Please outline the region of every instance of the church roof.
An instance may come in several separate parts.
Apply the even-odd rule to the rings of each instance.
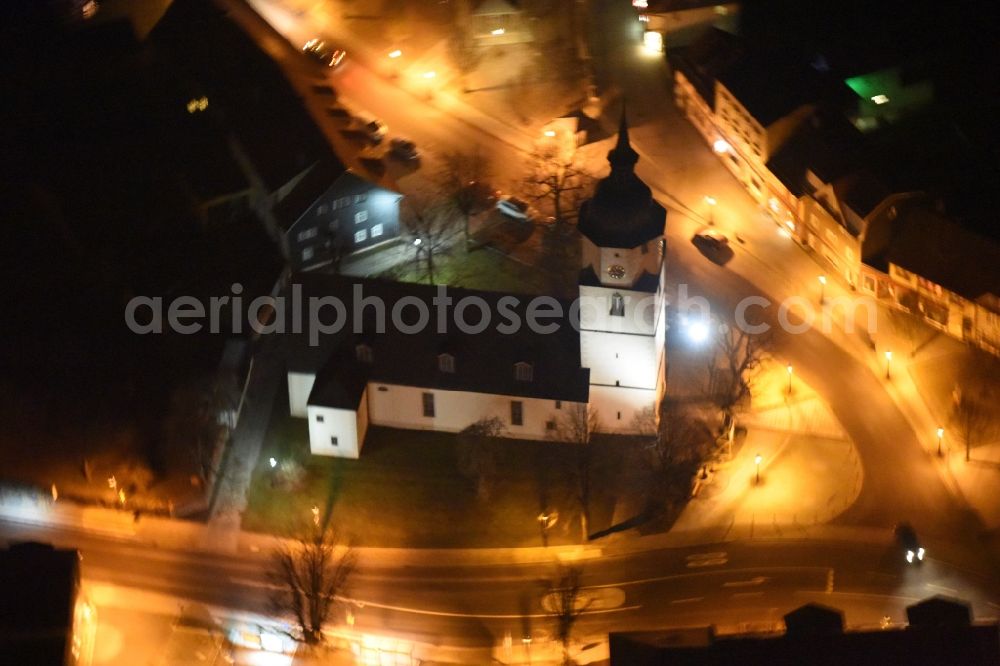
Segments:
[[[661,237],[664,231],[666,212],[662,206],[653,200],[650,189],[633,171],[639,156],[630,144],[625,112],[623,108],[616,145],[607,155],[612,172],[598,183],[593,197],[580,207],[578,230],[596,245],[603,247],[632,248],[655,238]]]

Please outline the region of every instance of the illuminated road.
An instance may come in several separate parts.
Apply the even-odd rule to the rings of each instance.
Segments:
[[[929,558],[921,567],[907,567],[887,535],[864,533],[849,541],[762,540],[608,555],[578,562],[584,571],[585,594],[595,600],[579,624],[578,638],[598,641],[607,631],[716,623],[722,631],[733,631],[748,624],[758,630],[772,625],[791,609],[814,600],[845,610],[848,625],[872,625],[888,614],[895,622],[905,621],[904,606],[939,593],[972,600],[977,618],[995,615],[1000,597],[982,591],[992,589],[987,571],[982,576],[935,559],[937,544],[928,543]],[[542,583],[554,569],[548,564],[476,564],[452,566],[366,564],[365,551],[359,551],[360,569],[351,580],[348,596],[360,604],[353,609],[358,631],[409,639],[421,643],[470,648],[490,648],[509,632],[517,641],[528,632],[538,642],[551,635],[551,624],[541,605]],[[267,614],[270,585],[266,576],[266,552],[241,556],[174,551],[80,533],[0,522],[0,537],[6,540],[40,539],[83,549],[85,581],[128,589],[154,592],[220,609]],[[343,624],[342,613],[334,623]]]

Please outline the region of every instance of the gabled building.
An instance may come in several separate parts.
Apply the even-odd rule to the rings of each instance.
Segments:
[[[357,251],[371,248],[396,239],[400,233],[400,218],[399,205],[402,195],[345,170],[338,164],[321,162],[312,166],[291,191],[273,210],[274,223],[282,232],[283,250],[293,271],[307,270],[329,264],[337,265],[343,257]]]
[[[507,436],[528,439],[548,439],[565,412],[583,407],[599,421],[602,432],[622,434],[637,433],[643,415],[654,412],[665,382],[663,274],[665,210],[652,199],[650,189],[633,173],[638,154],[631,148],[623,115],[618,141],[607,157],[612,169],[580,211],[578,228],[583,238],[578,300],[564,302],[553,298],[348,278],[314,273],[294,276],[286,292],[286,314],[293,315],[312,299],[326,298],[340,325],[335,331],[330,317],[311,324],[315,331],[297,329],[289,322],[288,386],[291,415],[308,419],[312,454],[358,458],[369,425],[457,432],[481,419],[497,417],[505,424]],[[543,326],[529,323],[541,307],[545,310]],[[330,333],[314,336],[322,328]]]

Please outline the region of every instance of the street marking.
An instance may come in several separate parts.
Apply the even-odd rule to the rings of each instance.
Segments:
[[[834,570],[831,568],[828,572],[825,592],[830,595],[834,590]]]
[[[731,595],[731,598],[742,598],[759,597],[763,596],[764,592],[759,591],[757,592],[745,592],[735,593]]]
[[[730,587],[747,587],[760,585],[770,580],[768,577],[762,576],[756,576],[756,577],[743,581],[727,581],[721,586],[725,588]]]
[[[959,593],[956,589],[938,585],[931,583],[926,583],[925,586],[929,589],[939,591],[948,594],[956,595]]]
[[[544,613],[530,614],[502,614],[466,613],[443,611],[435,611],[404,607],[359,600],[337,596],[337,600],[342,602],[356,604],[362,606],[407,613],[440,617],[491,619],[552,618],[551,614]],[[580,611],[579,615],[593,615],[636,610],[641,609],[641,605],[629,606],[609,609],[589,610]]]
[[[671,604],[675,604],[694,603],[700,601],[704,599],[704,597],[692,597],[694,598],[677,599],[669,601]]]
[[[749,568],[720,571],[705,571],[676,574],[603,584],[585,586],[580,589],[590,589],[606,587],[622,587],[632,585],[641,585],[652,583],[696,577],[727,575],[747,573],[752,574],[762,572],[776,573],[781,572],[796,572],[812,570],[819,572],[828,571],[828,567],[812,566],[772,566],[768,567]]]

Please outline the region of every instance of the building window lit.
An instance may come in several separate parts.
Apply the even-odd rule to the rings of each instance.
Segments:
[[[364,242],[367,238],[367,230],[363,229],[358,231],[354,233],[354,239],[355,243],[359,243]]]
[[[880,94],[872,97],[871,96],[871,100],[877,105],[882,105],[887,103],[891,100],[884,94]]]
[[[302,252],[302,259],[305,263],[305,261],[309,261],[313,258],[314,254],[314,248],[310,247],[306,247]]]
[[[533,367],[530,363],[524,362],[518,362],[514,364],[515,378],[518,381],[524,381],[528,382],[533,381]]]
[[[354,218],[355,224],[359,224],[368,221],[368,210],[361,210],[356,212]]]
[[[625,312],[624,301],[622,295],[616,292],[612,295],[610,313],[611,316],[624,316]]]
[[[422,395],[422,401],[423,417],[435,417],[435,402],[433,393],[425,392]]]
[[[520,401],[511,401],[511,424],[517,426],[523,425],[523,403]]]
[[[371,227],[371,237],[373,238],[378,237],[382,235],[384,231],[383,224],[376,224]]]
[[[455,373],[455,358],[452,354],[444,353],[438,356],[438,367],[440,372],[447,373]]]
[[[317,236],[318,234],[318,229],[314,227],[299,232],[297,238],[299,242],[303,241],[308,240]]]

